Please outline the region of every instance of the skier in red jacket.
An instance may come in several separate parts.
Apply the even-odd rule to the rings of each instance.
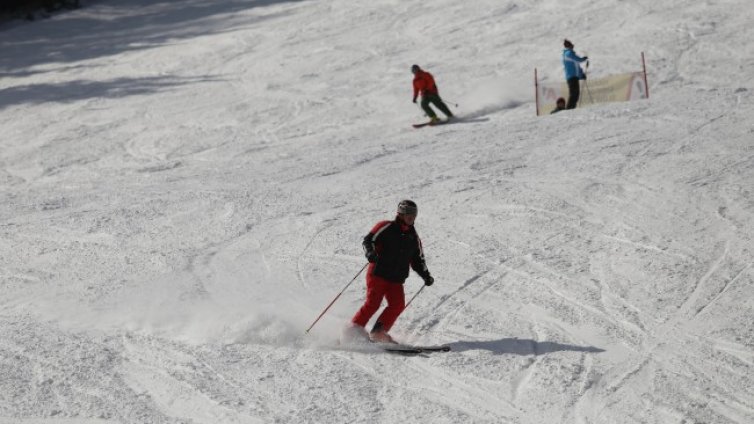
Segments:
[[[418,95],[422,94],[421,107],[429,117],[432,124],[439,122],[439,118],[429,104],[432,103],[438,108],[450,119],[454,116],[441,98],[433,77],[430,73],[421,69],[418,65],[414,64],[410,69],[414,75],[413,84],[413,102],[416,103]]]
[[[413,225],[418,211],[416,203],[410,200],[404,200],[399,203],[396,218],[392,221],[381,221],[365,236],[362,245],[369,264],[366,278],[367,290],[365,302],[353,317],[350,326],[344,330],[344,339],[351,340],[362,338],[381,343],[396,343],[388,332],[404,309],[405,301],[403,285],[409,274],[409,267],[419,274],[427,286],[431,286],[434,280],[427,268],[420,239]],[[372,330],[368,335],[364,327],[381,306],[383,298],[387,300],[387,306],[377,319]]]

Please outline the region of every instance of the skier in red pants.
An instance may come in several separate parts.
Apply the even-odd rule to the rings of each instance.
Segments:
[[[434,281],[427,268],[420,239],[413,225],[418,211],[416,203],[410,200],[404,200],[399,203],[396,218],[392,221],[381,221],[366,235],[362,244],[366,258],[370,262],[366,276],[367,292],[365,302],[353,317],[351,323],[344,333],[351,340],[359,336],[381,343],[396,343],[388,333],[405,306],[405,301],[403,285],[409,274],[409,267],[419,274],[427,286],[431,286]],[[387,300],[387,306],[380,315],[368,336],[364,327],[381,306],[383,298]]]

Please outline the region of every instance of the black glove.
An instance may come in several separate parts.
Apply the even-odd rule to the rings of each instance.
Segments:
[[[373,250],[370,250],[365,253],[366,258],[370,263],[374,263],[377,261],[378,257],[378,256],[377,252]]]
[[[413,103],[416,103],[417,102],[417,98],[413,98]]]
[[[588,56],[584,56],[583,58],[584,60],[588,60]]]
[[[428,274],[424,279],[425,285],[427,286],[431,286],[434,282],[434,278],[430,275]]]

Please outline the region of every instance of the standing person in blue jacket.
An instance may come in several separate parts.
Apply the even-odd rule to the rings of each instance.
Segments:
[[[588,60],[588,56],[580,57],[573,50],[574,46],[571,41],[565,38],[562,59],[565,72],[565,76],[569,90],[569,97],[567,102],[566,109],[574,109],[578,102],[580,94],[580,80],[585,80],[586,76],[579,64]]]

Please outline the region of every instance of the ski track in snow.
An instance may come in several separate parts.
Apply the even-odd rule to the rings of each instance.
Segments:
[[[594,1],[449,2],[347,1],[182,1],[111,0],[85,2],[85,7],[37,21],[0,23],[0,59],[0,289],[0,423],[403,423],[754,423],[754,242],[752,89],[750,82],[754,11],[745,0],[718,3]],[[392,218],[394,205],[404,197],[419,202],[418,227],[436,284],[422,292],[402,315],[391,333],[409,344],[450,344],[451,352],[405,356],[337,345],[340,330],[364,300],[364,276],[360,274],[309,335],[303,331],[364,264],[360,240],[377,221]],[[534,117],[530,73],[535,66],[546,81],[561,81],[560,46],[566,36],[591,60],[590,78],[639,69],[639,52],[646,51],[651,100],[593,106],[546,117]],[[423,113],[412,103],[409,67],[415,62],[434,73],[444,98],[455,106],[458,123],[413,130]],[[405,284],[407,299],[422,286],[414,274]]]

